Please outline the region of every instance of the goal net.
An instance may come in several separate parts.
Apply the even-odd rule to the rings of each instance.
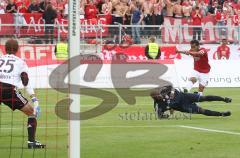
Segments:
[[[1,24],[0,35],[1,36],[0,43],[0,54],[2,55],[6,54],[4,45],[7,40],[13,38],[17,40],[19,44],[19,49],[17,56],[24,60],[29,67],[29,71],[28,73],[30,81],[29,81],[34,89],[41,108],[41,114],[37,121],[36,140],[46,145],[46,148],[40,149],[28,149],[28,138],[27,123],[28,117],[19,110],[12,111],[11,109],[2,103],[0,107],[0,157],[17,158],[64,158],[68,157],[69,143],[68,137],[69,133],[69,124],[68,120],[60,118],[56,109],[56,104],[62,100],[68,97],[68,93],[58,90],[61,88],[67,88],[62,86],[52,88],[49,83],[49,77],[53,70],[65,60],[57,60],[55,53],[55,45],[62,37],[66,37],[66,31],[69,27],[55,25],[53,32],[49,33],[47,38],[45,34],[44,25],[38,24],[42,16],[37,14],[30,17],[24,15],[27,25],[21,26],[17,35],[16,30],[16,26]],[[31,99],[21,85],[19,89],[24,97],[28,99],[29,103],[33,105]],[[60,73],[55,78],[55,82],[62,82],[60,79]],[[11,15],[4,15],[8,18],[15,18]]]

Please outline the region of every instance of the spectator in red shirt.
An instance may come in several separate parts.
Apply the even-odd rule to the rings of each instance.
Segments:
[[[95,4],[94,4],[93,0],[90,0],[88,4],[86,4],[85,9],[85,18],[88,19],[92,19],[97,18],[98,11]]]
[[[27,5],[26,5],[25,1],[19,0],[17,0],[16,3],[18,13],[27,13],[28,11]]]
[[[222,12],[224,11],[220,8],[218,8],[218,10],[215,16],[216,24],[218,31],[219,39],[224,38],[226,38],[227,34],[226,25],[227,20],[227,16],[226,11]]]
[[[23,13],[27,13],[28,11],[28,9],[26,5],[26,1],[18,0],[15,1],[17,8],[17,14],[15,14],[15,21],[16,27],[15,25],[16,36],[19,37],[20,37],[21,30],[20,32],[21,27],[27,26],[25,25],[27,24],[25,19],[23,15]]]
[[[229,59],[230,55],[230,49],[227,45],[228,41],[227,43],[227,39],[222,39],[222,43],[217,49],[217,56],[219,60],[222,59]]]
[[[234,26],[234,43],[237,44],[239,39],[240,39],[240,31],[239,33],[240,29],[239,31],[240,18],[239,20],[240,17],[236,11],[235,9],[234,14],[232,17],[232,21]]]
[[[112,12],[112,2],[109,0],[105,0],[105,2],[102,6],[101,13],[102,11],[103,15],[104,13],[107,21],[107,24],[111,24],[112,22],[112,14],[111,16]]]
[[[203,2],[206,6],[207,5],[210,3],[210,0],[198,0],[198,4],[199,3]]]
[[[201,35],[202,29],[201,24],[203,16],[202,15],[200,11],[199,7],[196,7],[194,11],[193,11],[191,16],[193,21],[193,23],[192,23],[194,27],[193,30],[193,40],[196,40],[197,38],[198,35],[198,41],[202,40],[201,39]]]

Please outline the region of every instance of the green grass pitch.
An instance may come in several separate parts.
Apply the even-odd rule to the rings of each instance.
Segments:
[[[204,94],[211,94],[231,97],[234,102],[227,104],[221,102],[201,103],[201,106],[209,109],[222,111],[229,110],[232,112],[232,116],[227,118],[217,117],[209,117],[198,115],[185,115],[177,112],[171,119],[165,120],[157,120],[153,114],[152,100],[148,97],[137,97],[137,105],[127,105],[124,101],[120,100],[118,106],[111,111],[105,114],[95,118],[81,122],[81,157],[86,158],[186,158],[238,158],[240,154],[240,128],[239,124],[240,116],[240,88],[207,88]],[[1,104],[0,121],[0,157],[3,158],[64,158],[68,157],[68,122],[57,117],[54,109],[55,103],[67,94],[61,94],[49,89],[36,90],[40,101],[42,109],[42,114],[38,124],[39,128],[37,132],[37,136],[40,141],[47,144],[47,148],[38,150],[30,150],[26,148],[27,131],[26,130],[26,117],[18,111],[12,112],[6,107]],[[85,96],[81,96],[81,111],[85,111],[94,107],[99,104],[101,100]],[[203,129],[204,130],[183,128],[183,126]]]
[[[41,115],[38,121],[38,128],[37,130],[36,139],[43,143],[47,144],[47,149],[38,149],[34,150],[30,149],[27,149],[27,117],[17,110],[13,112],[5,105],[1,105],[0,118],[0,158],[60,158],[64,158],[68,157],[68,122],[57,117],[55,113],[55,105],[58,100],[65,97],[65,95],[49,89],[44,89],[40,90],[35,90],[38,97],[41,108]]]

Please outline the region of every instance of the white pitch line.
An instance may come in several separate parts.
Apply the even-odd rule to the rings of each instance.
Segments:
[[[205,128],[191,126],[181,125],[148,125],[144,126],[136,125],[137,126],[131,125],[114,125],[92,126],[86,126],[82,125],[81,128],[184,128],[197,130],[209,132],[220,133],[232,135],[236,135],[240,136],[240,133],[236,132],[222,130],[218,130]],[[65,126],[60,127],[56,127],[52,126],[46,127],[47,126],[43,127],[43,126],[41,127],[37,127],[40,129],[67,129],[70,127],[63,127]],[[22,127],[4,128],[5,127],[1,128],[0,129],[1,130],[19,130],[24,128]]]
[[[211,132],[220,133],[234,135],[240,135],[240,133],[236,132],[221,130],[210,129],[206,128],[196,127],[190,126],[180,125],[177,127],[192,129],[204,131]]]

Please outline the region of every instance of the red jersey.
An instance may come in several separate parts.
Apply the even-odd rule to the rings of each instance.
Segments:
[[[30,4],[30,0],[16,0],[15,3],[18,9],[19,9],[19,13],[28,13],[28,10],[27,10]],[[20,7],[23,5],[27,7],[24,7],[20,9]]]
[[[227,19],[227,15],[224,13],[222,13],[218,11],[215,16],[215,18],[217,22],[220,21],[224,21],[226,24]]]
[[[207,73],[209,72],[211,68],[208,62],[208,57],[207,50],[203,48],[200,48],[199,53],[203,54],[201,55],[203,56],[194,57],[194,70],[195,70],[201,73]]]
[[[91,4],[85,6],[85,13],[86,19],[90,19],[97,18],[97,15],[98,11],[95,5],[89,5]]]
[[[209,4],[209,0],[204,0],[205,5],[206,4]],[[202,0],[198,0],[198,4],[201,3]]]
[[[200,17],[199,15],[198,17],[196,11],[193,11],[191,15],[193,21],[192,24],[195,25],[201,25],[202,19],[202,14],[199,12]]]
[[[230,48],[229,47],[225,45],[226,46],[222,45],[217,48],[217,53],[220,60],[222,57],[226,57],[226,59],[229,59],[230,53]]]
[[[19,13],[27,13],[28,12],[27,7],[22,7],[24,5],[22,1],[18,1],[18,2],[16,2],[17,7],[19,9]],[[21,7],[21,8],[20,8]]]

